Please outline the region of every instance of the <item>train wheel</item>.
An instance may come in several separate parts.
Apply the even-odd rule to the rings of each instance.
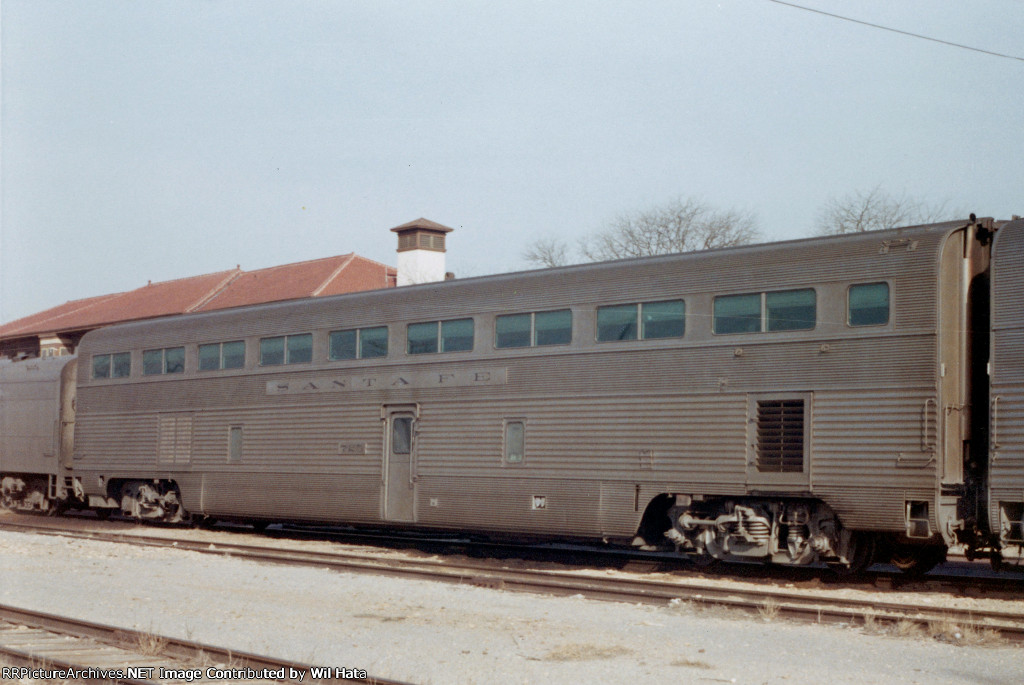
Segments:
[[[892,551],[890,562],[906,575],[915,576],[922,576],[946,559],[947,548],[943,546],[927,546],[895,545]]]
[[[874,537],[868,534],[853,533],[850,539],[848,551],[848,564],[825,562],[832,573],[838,576],[849,576],[858,574],[862,572],[873,563],[875,554],[876,545]]]

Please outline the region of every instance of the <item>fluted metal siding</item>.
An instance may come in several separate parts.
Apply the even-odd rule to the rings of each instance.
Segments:
[[[992,285],[992,323],[993,335],[991,393],[993,405],[990,433],[990,522],[994,530],[999,530],[999,501],[1024,502],[1024,222],[1016,221],[1002,227],[998,232],[993,248]]]
[[[61,375],[64,366],[73,362],[66,357],[0,363],[0,473],[22,472],[40,474],[57,474],[58,437],[57,426],[59,420]]]
[[[382,404],[418,404],[415,506],[419,524],[496,530],[620,536],[632,535],[649,499],[662,492],[741,495],[747,492],[749,402],[751,393],[805,393],[813,399],[809,488],[836,508],[844,520],[875,529],[903,529],[903,496],[936,491],[935,465],[921,465],[922,407],[936,389],[936,254],[952,228],[912,230],[519,274],[258,307],[113,327],[88,334],[81,345],[80,433],[75,463],[91,492],[99,487],[97,477],[175,475],[189,509],[213,514],[360,521],[378,520],[381,514],[383,446]],[[315,331],[388,322],[402,334],[407,321],[480,314],[475,352],[409,357],[394,348],[389,359],[258,368],[237,371],[133,378],[123,383],[89,379],[90,354],[242,338]],[[815,331],[743,336],[712,336],[709,316],[712,294],[802,287],[819,287],[819,324]],[[333,373],[422,370],[471,371],[482,366],[506,370],[507,383],[475,387],[368,390],[312,394],[267,394],[267,381],[296,382]],[[688,302],[688,332],[682,340],[595,343],[585,317],[594,306],[610,302],[647,301],[685,295]],[[568,305],[578,314],[573,345],[528,350],[494,350],[487,339],[488,315]],[[874,329],[848,329],[845,324],[845,283],[881,280],[892,282],[894,323]],[[190,464],[157,464],[160,414],[194,411]],[[504,420],[526,421],[526,460],[521,466],[501,463]],[[243,458],[239,464],[228,463],[229,426],[243,426]],[[890,254],[879,253],[883,240],[904,240]],[[545,510],[532,509],[533,495],[547,497]]]

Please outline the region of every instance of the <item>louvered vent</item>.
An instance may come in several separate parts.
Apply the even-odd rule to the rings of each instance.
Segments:
[[[804,399],[787,399],[758,401],[757,444],[757,467],[759,472],[782,473],[798,473],[803,471],[804,454]]]
[[[158,459],[160,463],[171,464],[185,464],[190,462],[193,427],[193,422],[191,414],[183,414],[179,415],[164,415],[159,418],[159,430]]]

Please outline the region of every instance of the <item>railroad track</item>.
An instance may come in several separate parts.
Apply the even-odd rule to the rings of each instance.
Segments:
[[[3,680],[85,681],[132,684],[213,681],[227,685],[241,684],[318,682],[323,683],[372,683],[380,685],[406,685],[398,681],[373,677],[357,669],[317,666],[252,654],[194,642],[13,607],[0,604],[0,656]]]
[[[192,551],[270,563],[327,568],[334,570],[430,580],[515,591],[659,605],[687,604],[699,607],[725,607],[767,617],[779,617],[808,622],[854,624],[911,624],[928,628],[934,624],[955,625],[962,630],[991,631],[1015,642],[1024,642],[1024,612],[936,607],[920,603],[902,603],[764,587],[749,588],[733,585],[727,587],[697,580],[666,580],[625,578],[620,575],[600,576],[583,571],[513,569],[477,560],[438,561],[337,551],[326,552],[290,549],[278,549],[257,545],[190,540],[182,537],[163,537],[89,530],[67,531],[50,526],[0,520],[0,529]]]

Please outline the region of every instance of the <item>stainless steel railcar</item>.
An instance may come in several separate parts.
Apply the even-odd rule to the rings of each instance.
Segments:
[[[71,473],[72,465],[74,400],[76,364],[64,357],[26,360],[19,362],[0,362],[0,502],[4,507],[35,511],[52,512],[57,502],[68,499],[67,487],[73,484]]]
[[[1024,225],[970,221],[487,277],[125,324],[91,332],[79,346],[73,485],[91,506],[117,508],[140,518],[176,520],[185,516],[378,524],[531,536],[596,538],[656,546],[668,542],[699,558],[739,558],[858,567],[880,552],[908,569],[929,567],[955,542],[996,550],[1020,545],[1024,485],[1021,266]]]

